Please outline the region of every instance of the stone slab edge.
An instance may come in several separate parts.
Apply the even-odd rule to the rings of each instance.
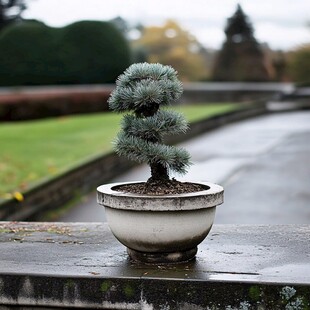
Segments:
[[[137,279],[124,278],[78,277],[68,277],[3,274],[0,277],[0,306],[12,307],[17,306],[27,309],[31,307],[72,307],[81,308],[112,309],[191,309],[199,310],[206,309],[310,309],[310,287],[303,285],[288,285],[269,283],[259,283],[211,281],[179,280],[142,277]]]

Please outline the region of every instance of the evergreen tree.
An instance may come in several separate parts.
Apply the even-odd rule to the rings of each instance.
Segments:
[[[214,68],[213,75],[213,80],[220,81],[265,81],[269,80],[268,72],[264,64],[264,55],[259,45],[254,36],[254,31],[252,26],[239,4],[236,11],[232,17],[228,19],[227,24],[225,29],[226,39],[217,57]]]
[[[176,71],[172,67],[159,64],[138,63],[132,65],[120,76],[116,82],[116,87],[109,100],[109,104],[111,109],[117,112],[130,112],[123,117],[122,128],[115,142],[115,150],[120,156],[124,156],[131,160],[141,163],[145,162],[149,164],[152,176],[148,181],[149,184],[154,184],[159,182],[169,184],[169,169],[178,173],[185,173],[188,166],[190,157],[187,151],[179,147],[164,145],[163,140],[164,136],[168,134],[177,134],[187,131],[188,125],[182,114],[164,109],[159,108],[169,105],[172,102],[179,99],[183,90],[182,85],[178,79]]]
[[[13,22],[21,19],[21,14],[26,8],[25,1],[23,0],[0,0],[0,31],[6,26],[11,23]]]

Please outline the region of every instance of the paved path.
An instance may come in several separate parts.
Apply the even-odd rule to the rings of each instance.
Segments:
[[[310,111],[301,111],[268,115],[225,126],[182,144],[191,153],[194,164],[184,179],[210,181],[223,185],[225,189],[225,203],[217,208],[215,223],[246,224],[310,224]],[[104,221],[104,209],[96,204],[95,192],[88,196],[65,216],[59,220],[64,221],[76,221],[80,222],[93,221]],[[145,166],[140,166],[112,181],[146,180],[149,176],[149,169]]]

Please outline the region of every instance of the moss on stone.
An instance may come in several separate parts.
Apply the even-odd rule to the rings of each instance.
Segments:
[[[251,299],[251,300],[255,301],[259,301],[261,296],[261,292],[259,286],[255,285],[256,286],[251,286],[249,290],[249,296]]]
[[[112,285],[110,281],[106,281],[102,282],[100,289],[102,293],[103,291],[104,293],[108,291],[111,287]]]
[[[124,293],[127,298],[129,298],[133,296],[134,296],[135,292],[134,288],[129,284],[126,284],[123,288]]]

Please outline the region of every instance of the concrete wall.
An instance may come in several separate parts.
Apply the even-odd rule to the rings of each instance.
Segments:
[[[184,92],[180,102],[188,103],[217,102],[248,102],[260,100],[266,100],[264,101],[272,100],[283,94],[289,94],[294,91],[295,88],[293,84],[289,83],[254,83],[232,82],[223,82],[221,83],[213,82],[207,83],[186,83],[184,86]]]

